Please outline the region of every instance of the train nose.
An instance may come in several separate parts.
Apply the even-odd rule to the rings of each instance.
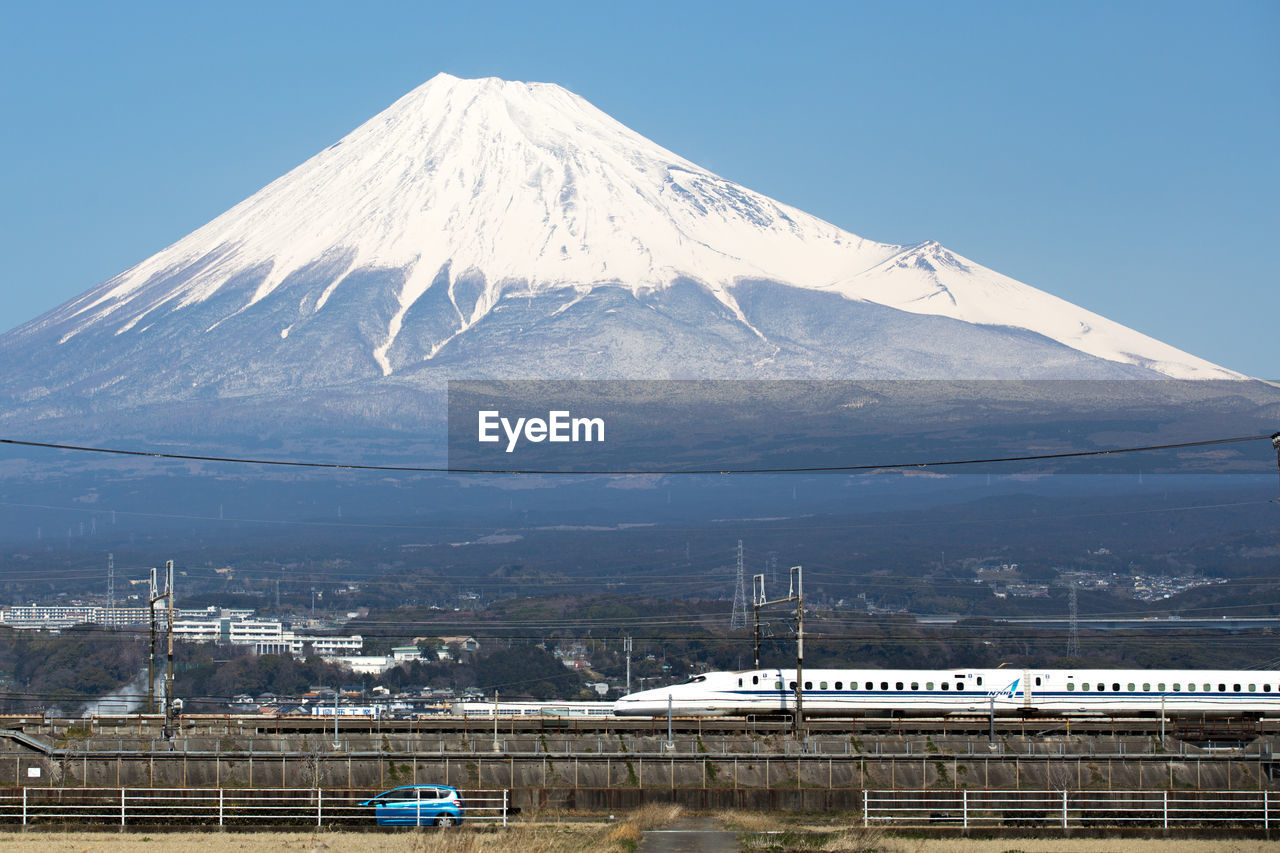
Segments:
[[[659,697],[641,694],[634,694],[622,697],[616,701],[613,707],[613,713],[618,716],[654,716],[667,714],[668,702],[665,696]]]

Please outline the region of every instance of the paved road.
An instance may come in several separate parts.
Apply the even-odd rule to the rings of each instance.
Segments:
[[[683,818],[665,829],[645,831],[636,853],[739,853],[739,847],[736,833],[724,829],[715,819],[707,817]]]

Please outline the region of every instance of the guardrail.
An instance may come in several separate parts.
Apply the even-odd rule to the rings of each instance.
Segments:
[[[1269,829],[1271,821],[1279,819],[1280,792],[1269,791],[1171,790],[961,790],[930,791],[870,790],[863,791],[863,826],[894,824],[909,827],[948,825],[960,828],[1006,826],[1053,827],[1063,828],[1118,826],[1162,828],[1216,825]]]
[[[378,789],[360,793],[327,791],[323,789],[131,788],[55,788],[29,787],[18,793],[0,794],[0,824],[31,825],[57,823],[130,825],[197,824],[224,826],[319,826],[376,822],[374,807],[359,805],[379,793]],[[507,826],[510,804],[509,790],[461,790],[464,806],[463,824],[477,823]]]

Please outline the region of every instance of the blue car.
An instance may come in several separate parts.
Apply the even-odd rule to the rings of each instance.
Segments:
[[[454,826],[462,822],[465,811],[464,802],[458,790],[452,786],[430,785],[413,785],[400,787],[386,791],[360,804],[366,806],[374,806],[377,825]]]

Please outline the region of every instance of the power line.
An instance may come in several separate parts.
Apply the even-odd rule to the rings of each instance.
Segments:
[[[896,469],[921,469],[938,467],[1065,459],[1212,446],[1268,439],[1280,449],[1280,432],[1270,434],[1260,434],[1174,443],[1014,456],[845,465],[744,468],[663,469],[647,470],[621,469],[595,469],[573,470],[502,468],[455,468],[444,466],[402,466],[280,460],[230,456],[214,456],[124,449],[0,438],[0,444],[50,449],[164,459],[305,468],[451,474],[580,476],[587,475],[715,475],[842,472]]]

